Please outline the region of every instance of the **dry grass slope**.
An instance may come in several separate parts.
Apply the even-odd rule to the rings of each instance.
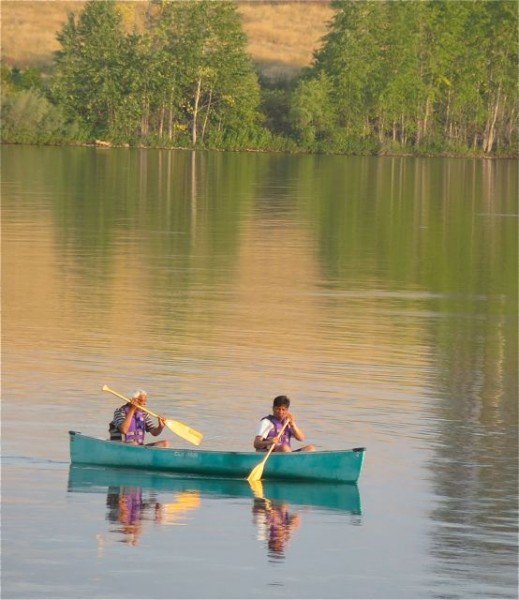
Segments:
[[[244,29],[248,37],[248,50],[254,61],[266,75],[275,76],[279,74],[293,74],[311,63],[313,53],[320,45],[321,38],[325,35],[328,23],[334,13],[327,2],[313,2],[309,1],[293,2],[243,2],[238,6],[244,21]]]
[[[326,32],[326,26],[333,13],[328,1],[280,1],[266,2],[254,0],[239,3],[239,11],[243,18],[244,28],[249,40],[248,50],[253,60],[267,76],[292,75],[311,62],[313,51],[319,46],[320,40]],[[53,52],[60,48],[55,36],[66,21],[69,12],[79,13],[85,4],[84,0],[0,0],[1,33],[1,61],[10,66],[16,65],[23,68],[30,65],[43,66],[50,64]],[[128,27],[141,22],[144,3],[128,1],[119,3]]]

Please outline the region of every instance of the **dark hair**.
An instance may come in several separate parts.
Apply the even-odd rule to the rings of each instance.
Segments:
[[[278,407],[285,406],[288,408],[290,405],[290,401],[288,397],[284,395],[281,395],[274,398],[273,403],[273,407]]]

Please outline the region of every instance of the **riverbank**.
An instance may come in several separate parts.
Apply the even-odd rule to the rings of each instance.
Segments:
[[[132,144],[118,144],[100,140],[96,140],[96,142],[90,143],[42,144],[28,144],[12,142],[0,141],[0,146],[25,146],[74,147],[96,148],[102,150],[121,149],[159,150],[214,152],[240,152],[269,154],[267,153],[294,155],[352,156],[394,157],[405,158],[446,158],[500,160],[519,160],[519,154],[513,154],[485,155],[480,153],[428,152],[387,152],[355,154],[354,153],[324,152],[310,151],[306,149],[294,149],[290,150],[247,148],[232,150],[225,149],[182,146]]]

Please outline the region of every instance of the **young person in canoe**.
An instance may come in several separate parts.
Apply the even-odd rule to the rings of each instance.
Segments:
[[[253,443],[256,450],[261,451],[267,451],[274,445],[273,452],[308,452],[315,451],[314,445],[306,445],[296,450],[292,450],[291,445],[291,439],[292,437],[299,441],[303,441],[305,437],[301,428],[296,424],[294,416],[289,411],[290,401],[287,396],[278,396],[273,400],[272,414],[261,419],[259,427]],[[280,434],[283,426],[288,423],[284,431]]]
[[[113,419],[109,426],[110,440],[123,442],[136,445],[144,445],[144,439],[146,431],[157,437],[163,430],[165,426],[165,420],[160,416],[158,420],[158,425],[155,425],[151,416],[138,408],[135,404],[145,407],[147,403],[147,393],[143,390],[137,390],[130,396],[130,402],[115,410]],[[157,442],[145,444],[146,446],[165,447],[170,447],[170,442],[166,440],[162,440]]]

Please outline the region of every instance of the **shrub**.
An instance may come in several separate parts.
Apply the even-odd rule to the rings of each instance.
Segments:
[[[32,89],[8,93],[2,96],[1,107],[1,137],[3,142],[41,144],[52,144],[75,140],[80,142],[81,133],[76,124],[67,122],[60,109],[49,102],[39,90]]]

